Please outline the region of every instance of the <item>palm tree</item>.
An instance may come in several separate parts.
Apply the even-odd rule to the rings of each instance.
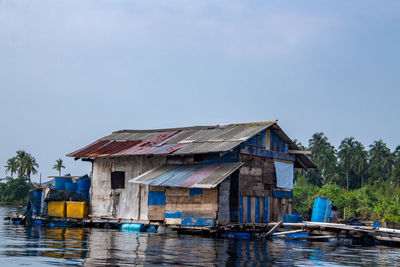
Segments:
[[[55,169],[59,172],[59,176],[61,176],[61,170],[66,167],[63,165],[63,161],[60,157],[57,161],[56,159],[56,163],[53,167],[53,169]]]
[[[393,153],[393,155],[394,167],[399,168],[400,168],[400,145],[396,147]]]
[[[387,146],[382,140],[377,140],[379,141],[375,141],[370,145],[370,149],[369,153],[370,157],[370,163],[372,174],[380,180],[382,180],[388,176],[391,172],[393,167],[393,160],[392,155],[389,148]]]
[[[397,182],[399,182],[400,178],[400,144],[399,147],[398,145],[393,153],[393,158],[394,168],[392,174],[393,179]]]
[[[303,176],[305,177],[306,176],[305,172],[306,173],[304,169],[302,168],[295,168],[294,173],[295,174],[294,177],[294,182],[296,182],[298,177]],[[296,139],[293,140],[293,141],[295,145],[298,149],[302,150],[306,150],[306,147],[301,144],[301,142],[300,142]]]
[[[18,167],[18,163],[16,158],[14,157],[9,159],[8,159],[6,167],[5,165],[6,173],[10,172],[11,178],[13,178],[13,174],[17,172]]]
[[[37,173],[37,169],[36,168],[40,167],[39,166],[35,159],[32,155],[28,153],[25,158],[24,161],[24,166],[28,179],[29,183],[31,183],[31,174],[35,174]]]
[[[360,142],[356,141],[355,144],[355,153],[354,158],[352,164],[352,168],[357,175],[361,176],[361,187],[362,187],[364,183],[363,179],[364,177],[364,173],[367,167],[368,163],[367,161],[368,153],[364,148],[363,144]]]
[[[330,144],[327,137],[321,132],[317,132],[319,133],[315,133],[309,141],[309,149],[312,153],[311,158],[318,167],[321,172],[321,180],[322,178],[321,184],[328,182],[334,179],[337,160],[336,155],[336,151],[334,147]]]
[[[25,159],[28,155],[28,153],[22,150],[20,150],[16,152],[16,157],[18,164],[18,176],[21,177],[24,175],[26,170],[25,171],[24,161]]]
[[[338,153],[340,160],[340,162],[343,167],[345,171],[346,176],[346,180],[347,190],[349,190],[349,173],[350,169],[352,166],[352,161],[354,157],[354,153],[355,143],[353,136],[349,138],[345,138],[341,143],[339,147],[339,151]]]

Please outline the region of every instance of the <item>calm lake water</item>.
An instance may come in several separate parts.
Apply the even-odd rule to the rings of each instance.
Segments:
[[[146,233],[128,233],[113,229],[47,228],[33,227],[29,229],[22,226],[15,226],[10,222],[2,219],[7,216],[11,216],[18,208],[0,206],[0,266],[28,265],[33,266],[100,266],[104,265],[119,266],[146,266],[159,265],[190,266],[322,266],[400,266],[400,249],[381,246],[369,247],[357,247],[333,246],[328,243],[290,242],[281,240],[269,241],[256,241],[225,239],[217,239],[195,236],[168,234]]]

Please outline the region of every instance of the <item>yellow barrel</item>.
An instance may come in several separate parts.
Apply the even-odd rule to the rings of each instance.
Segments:
[[[79,202],[71,201],[67,201],[66,204],[67,207],[66,210],[67,215],[65,215],[69,218],[86,218],[88,214],[88,206],[86,202]]]
[[[66,212],[65,201],[49,201],[48,204],[48,210],[47,214],[48,216],[59,217],[65,217]]]

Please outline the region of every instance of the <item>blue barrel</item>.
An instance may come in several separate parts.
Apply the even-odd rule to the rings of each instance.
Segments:
[[[372,226],[375,228],[380,228],[381,227],[381,223],[379,222],[374,222]]]
[[[157,230],[155,226],[151,225],[146,228],[146,232],[153,233],[157,233]]]
[[[332,202],[330,199],[322,197],[317,197],[314,202],[313,210],[312,215],[311,221],[314,222],[329,222],[329,219],[332,207]]]
[[[31,207],[31,214],[34,215],[40,215],[41,213],[41,207],[42,191],[40,190],[36,190],[32,191],[32,198],[30,209]],[[36,207],[32,204],[34,203],[38,205]]]
[[[65,184],[65,190],[69,190],[69,191],[74,193],[77,192],[78,186],[78,184],[77,183],[67,182]]]
[[[65,190],[65,183],[70,183],[72,182],[72,178],[66,177],[55,177],[55,189],[58,190]]]
[[[77,190],[80,191],[88,191],[90,187],[91,184],[90,179],[84,178],[80,178],[78,181],[78,186]]]
[[[75,193],[81,194],[85,199],[89,199],[89,190],[77,190],[77,192]]]
[[[144,232],[146,229],[144,225],[145,224],[133,223],[125,223],[121,225],[121,230],[125,232]]]

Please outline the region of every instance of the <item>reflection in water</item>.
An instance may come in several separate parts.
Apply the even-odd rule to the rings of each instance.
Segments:
[[[145,266],[158,265],[191,266],[268,266],[272,265],[285,266],[355,266],[395,266],[400,259],[400,250],[396,248],[380,247],[337,247],[326,243],[290,242],[281,240],[269,241],[257,240],[253,241],[237,239],[217,239],[186,235],[143,233],[128,233],[112,229],[48,228],[16,226],[7,221],[1,220],[0,225],[0,266],[18,265],[45,266],[55,265],[98,266],[104,265],[121,266],[130,265]],[[1,219],[12,214],[16,208],[0,207],[0,213]]]
[[[47,228],[45,230],[46,248],[47,250],[43,252],[42,256],[47,257],[59,258],[66,259],[82,259],[86,258],[87,250],[87,242],[86,244],[87,235],[85,234],[83,229],[79,229]]]

